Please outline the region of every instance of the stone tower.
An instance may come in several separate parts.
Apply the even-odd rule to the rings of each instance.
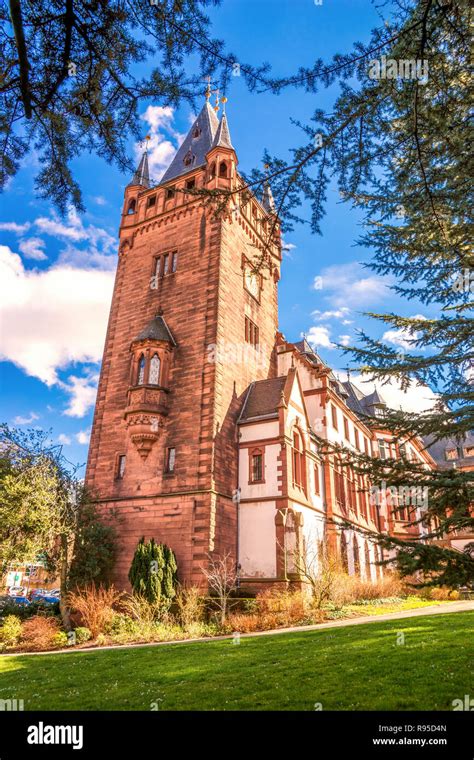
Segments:
[[[238,482],[236,420],[250,382],[276,376],[275,345],[277,326],[277,290],[282,253],[278,241],[267,247],[267,265],[257,272],[251,267],[264,247],[269,229],[279,226],[268,185],[259,199],[251,193],[243,205],[239,191],[243,186],[225,114],[220,119],[207,101],[158,185],[150,181],[146,152],[126,190],[120,225],[119,256],[93,424],[86,480],[106,519],[112,510],[121,520],[117,523],[121,544],[114,582],[124,588],[134,548],[142,535],[166,543],[176,552],[181,580],[199,583],[210,554],[236,556],[238,538],[235,490]],[[198,192],[202,189],[233,192],[229,206],[220,213]]]

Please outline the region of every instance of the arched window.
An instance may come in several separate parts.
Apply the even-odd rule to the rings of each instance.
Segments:
[[[341,550],[341,561],[342,567],[345,572],[348,572],[348,558],[347,543],[346,538],[344,533],[341,533],[341,538],[340,542]]]
[[[139,360],[138,367],[138,373],[137,384],[139,385],[144,384],[145,378],[145,367],[146,363],[144,355],[142,354]]]
[[[210,179],[213,179],[216,175],[216,164],[214,163],[212,163],[209,171]]]
[[[136,210],[136,201],[137,200],[133,199],[129,202],[127,213],[129,215],[134,214]]]
[[[305,484],[305,463],[304,452],[301,435],[297,430],[295,430],[293,436],[292,464],[293,468],[293,484],[304,488]]]
[[[159,385],[160,381],[160,372],[161,362],[159,356],[155,353],[152,358],[150,362],[149,377],[149,384],[154,385]]]
[[[224,178],[228,177],[227,176],[227,165],[225,162],[221,162],[219,166],[219,177]]]
[[[360,567],[359,548],[356,536],[354,536],[353,539],[353,549],[354,569],[354,573],[360,575]]]

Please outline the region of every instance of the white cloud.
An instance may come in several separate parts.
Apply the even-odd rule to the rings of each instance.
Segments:
[[[33,224],[42,232],[51,236],[64,240],[79,241],[87,239],[88,235],[84,227],[80,218],[75,209],[71,208],[68,212],[67,217],[68,223],[66,224],[54,215],[50,218],[46,217],[38,217]]]
[[[358,308],[370,306],[387,298],[392,295],[389,287],[392,282],[392,278],[387,276],[368,275],[366,269],[356,261],[348,264],[336,265],[323,269],[319,275],[315,277],[312,286],[314,290],[323,291],[326,299],[330,304],[340,310],[344,308]]]
[[[58,442],[61,444],[66,445],[70,445],[71,443],[71,438],[68,436],[62,433],[58,436]]]
[[[310,345],[314,347],[318,346],[327,348],[331,349],[336,347],[331,341],[330,338],[329,328],[322,326],[312,326],[309,331],[305,336]]]
[[[25,240],[21,240],[19,243],[19,248],[26,258],[36,260],[46,260],[47,257],[44,251],[45,241],[37,237],[33,237]]]
[[[392,378],[388,383],[383,384],[379,381],[375,381],[366,375],[358,374],[351,374],[351,380],[366,395],[372,393],[376,388],[386,402],[388,407],[395,409],[402,409],[407,412],[415,412],[419,413],[432,408],[437,400],[437,396],[432,392],[430,388],[424,385],[416,385],[413,381],[407,391],[402,390],[398,381]],[[341,370],[334,373],[344,382],[347,378],[347,373]]]
[[[182,135],[173,129],[173,121],[174,109],[170,107],[152,106],[150,105],[140,117],[147,122],[149,129],[148,154],[149,168],[153,181],[158,181],[168,167],[176,152],[178,146],[183,139]],[[143,152],[143,144],[139,142],[135,144],[135,150],[136,160],[138,164]],[[170,138],[174,140],[177,145],[172,142]]]
[[[314,310],[311,315],[318,321],[323,321],[329,319],[343,319],[349,312],[350,314],[350,309],[346,307],[341,308],[336,310],[327,310],[322,312],[319,310]]]
[[[91,430],[89,428],[88,430],[84,430],[77,433],[75,437],[79,444],[86,445],[88,444],[90,437]]]
[[[104,197],[99,195],[100,196],[92,196],[92,200],[98,205],[100,206],[104,206],[107,205],[107,201]]]
[[[56,265],[46,270],[25,270],[21,258],[5,246],[0,246],[0,321],[9,327],[0,332],[0,359],[10,361],[30,375],[37,378],[49,386],[59,385],[72,396],[66,413],[76,417],[93,403],[96,378],[89,372],[86,377],[70,376],[65,382],[60,380],[57,372],[76,362],[95,364],[101,359],[113,286],[114,276],[112,272],[61,265]]]
[[[29,416],[25,416],[17,415],[13,420],[13,425],[21,425],[30,424],[35,421],[39,419],[39,417],[35,412],[30,412]]]
[[[89,410],[94,405],[97,391],[98,374],[87,374],[86,376],[80,377],[71,374],[67,379],[67,382],[58,382],[61,388],[70,394],[70,399],[67,407],[64,412],[65,415],[79,418],[83,417]]]
[[[5,231],[12,232],[19,235],[24,234],[31,226],[29,222],[20,225],[14,222],[0,222],[0,231]]]
[[[417,340],[419,333],[415,330],[411,330],[408,328],[402,328],[385,331],[382,337],[382,340],[407,350],[413,350],[415,347],[413,342]],[[423,315],[419,314],[410,318],[424,320],[427,318]]]
[[[350,345],[351,340],[351,336],[349,335],[340,335],[339,338],[339,342],[342,346],[346,346]]]

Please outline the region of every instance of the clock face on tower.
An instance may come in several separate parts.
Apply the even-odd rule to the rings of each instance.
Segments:
[[[248,291],[256,300],[260,301],[260,275],[256,272],[247,264],[244,271],[244,279],[245,287]]]

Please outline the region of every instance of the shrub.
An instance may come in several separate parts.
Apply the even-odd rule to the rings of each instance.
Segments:
[[[144,628],[151,626],[158,621],[167,619],[168,614],[171,603],[171,599],[161,598],[151,603],[146,597],[137,594],[133,594],[123,599],[121,606],[125,613],[140,624]]]
[[[74,629],[76,637],[76,643],[81,644],[86,642],[90,640],[92,636],[92,634],[89,628],[80,626]]]
[[[240,614],[236,613],[234,614],[230,614],[227,619],[227,625],[232,633],[233,632],[250,633],[261,629],[262,623],[262,616],[255,614]]]
[[[421,598],[428,600],[440,601],[453,600],[459,599],[460,596],[458,591],[451,589],[447,587],[426,587],[421,589],[420,594]]]
[[[7,615],[4,620],[3,624],[0,628],[0,642],[6,646],[13,646],[18,643],[21,634],[22,626],[20,618],[15,615]]]
[[[99,633],[96,638],[96,643],[98,647],[103,646],[107,644],[107,638],[103,633]]]
[[[179,622],[185,630],[188,630],[192,624],[200,622],[203,618],[204,606],[204,601],[200,589],[194,586],[180,586],[175,600]]]
[[[83,589],[72,592],[69,596],[69,603],[71,608],[79,613],[82,621],[90,630],[93,638],[104,632],[107,625],[112,619],[115,613],[114,606],[118,604],[123,595],[123,593],[116,590],[113,586],[106,588],[102,586],[96,587],[92,584]]]
[[[68,646],[68,637],[66,632],[62,631],[59,631],[53,635],[52,639],[52,643],[54,647],[61,648]]]
[[[177,572],[177,565],[174,553],[166,544],[156,544],[153,538],[147,543],[143,536],[138,544],[133,558],[128,576],[134,593],[145,598],[152,603],[156,602],[162,599],[172,600],[176,596]]]
[[[299,622],[305,618],[308,605],[308,597],[303,592],[299,591],[293,592],[285,590],[270,590],[259,593],[256,599],[260,615],[267,618],[267,624],[271,621],[277,626],[289,626]]]
[[[363,600],[370,600],[405,596],[404,588],[400,579],[396,574],[390,573],[386,573],[383,578],[379,578],[374,582],[362,579],[359,575],[349,575],[345,573],[338,573],[333,582],[329,600],[336,608],[340,608],[346,604],[354,603]]]
[[[55,636],[60,631],[58,622],[55,618],[42,616],[35,616],[25,621],[22,626],[20,642],[23,648],[40,651],[53,648],[55,645]]]

